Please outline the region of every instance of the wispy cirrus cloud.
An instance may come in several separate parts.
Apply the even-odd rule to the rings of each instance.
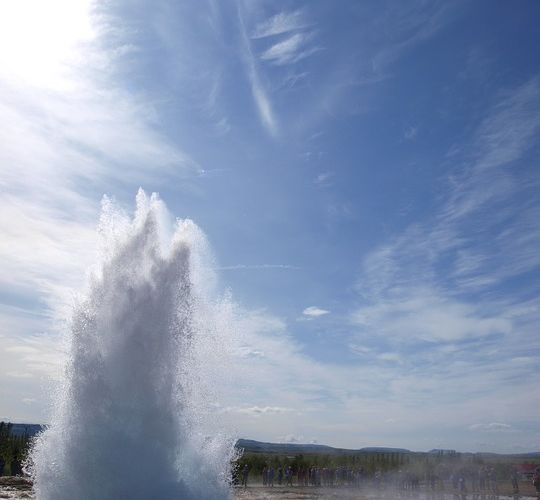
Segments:
[[[7,307],[0,308],[1,323],[10,327],[2,332],[4,348],[0,355],[3,367],[17,366],[16,370],[6,368],[6,373],[20,373],[19,383],[2,382],[9,394],[3,393],[2,400],[11,402],[14,417],[26,419],[30,410],[36,415],[45,416],[45,399],[35,397],[40,388],[37,380],[55,370],[60,362],[58,333],[73,301],[73,291],[83,284],[87,267],[94,259],[97,248],[95,234],[101,195],[111,189],[117,192],[136,189],[140,185],[155,179],[190,178],[201,170],[197,163],[162,134],[155,109],[118,83],[111,68],[130,53],[120,41],[109,48],[102,38],[113,31],[105,16],[95,15],[87,2],[69,2],[59,1],[44,9],[41,2],[29,2],[36,9],[32,16],[15,2],[7,2],[0,6],[0,24],[16,23],[16,29],[2,30],[2,37],[11,36],[9,43],[2,43],[0,49],[0,119],[4,125],[0,133],[0,181],[4,216],[0,223],[3,236],[0,246],[0,292]],[[23,399],[40,399],[32,409],[21,403]],[[30,310],[41,312],[39,321],[29,321]],[[22,303],[33,307],[14,308],[7,306]],[[25,386],[23,374],[29,374],[30,385]],[[42,32],[43,44],[34,42]]]
[[[496,391],[511,393],[515,388],[514,380],[530,372],[530,362],[509,362],[510,359],[522,359],[529,352],[539,352],[540,344],[534,333],[539,314],[540,288],[528,280],[527,274],[540,270],[540,260],[535,249],[540,245],[539,201],[534,191],[540,180],[531,152],[539,148],[538,133],[539,79],[535,77],[520,85],[499,92],[493,104],[485,111],[469,141],[457,156],[451,156],[453,174],[444,181],[446,190],[433,214],[406,227],[365,257],[358,281],[360,304],[351,314],[351,322],[358,329],[351,350],[364,361],[378,357],[385,352],[396,352],[404,370],[392,384],[396,391],[411,391],[406,370],[413,370],[418,376],[435,380],[435,386],[444,387],[443,377],[468,380],[470,392],[480,399],[492,400]],[[513,423],[510,418],[507,424],[476,424],[471,430],[496,432]],[[420,398],[433,389],[426,387],[414,396]],[[527,398],[524,390],[514,396],[523,401]]]
[[[315,34],[312,23],[308,21],[305,9],[300,9],[292,12],[282,11],[275,14],[261,19],[261,13],[256,9],[251,9],[248,4],[238,1],[237,5],[242,43],[242,53],[253,96],[261,121],[270,134],[276,136],[279,131],[275,102],[275,97],[282,91],[290,88],[306,78],[308,73],[302,70],[296,71],[292,69],[285,75],[275,75],[272,68],[278,69],[281,67],[294,68],[296,64],[322,49],[318,45],[314,44]]]
[[[233,270],[248,270],[271,269],[281,269],[285,270],[289,269],[294,270],[300,267],[286,264],[235,264],[237,265],[224,266],[220,266],[215,269],[217,270],[224,271]]]
[[[307,57],[320,50],[322,50],[318,47],[312,47],[306,46],[312,37],[307,34],[297,33],[284,40],[273,45],[262,53],[260,57],[263,61],[267,61],[277,65],[293,64]]]
[[[262,82],[257,65],[257,62],[253,52],[245,23],[243,10],[240,1],[237,6],[240,29],[241,33],[242,48],[242,54],[246,68],[248,77],[250,84],[253,97],[260,117],[263,124],[270,134],[276,135],[278,131],[278,126],[271,103],[266,90]]]
[[[304,10],[301,9],[289,12],[282,11],[258,23],[255,27],[250,37],[254,39],[269,37],[303,29],[310,25],[306,18]]]
[[[536,144],[536,139],[540,130],[540,77],[536,76],[516,88],[501,92],[501,98],[481,124],[475,136],[475,158],[474,169],[480,171],[510,164],[524,155],[531,146]]]
[[[536,222],[540,207],[533,190],[540,180],[527,155],[531,148],[538,147],[537,133],[540,123],[536,111],[540,105],[540,79],[534,78],[524,84],[503,94],[483,118],[460,162],[456,164],[447,184],[447,194],[432,218],[408,226],[389,243],[379,247],[365,258],[360,286],[362,293],[373,298],[389,293],[398,295],[406,290],[416,291],[426,284],[449,296],[468,291],[492,286],[500,281],[540,266],[540,261],[533,250],[538,242],[540,231]],[[512,171],[513,163],[520,158],[526,165],[520,168],[519,177]],[[504,220],[513,223],[503,225]],[[506,264],[501,267],[502,258]]]
[[[222,95],[222,75],[217,72],[211,77],[211,84],[207,94],[206,99],[203,100],[201,108],[203,112],[209,119],[212,124],[215,134],[219,136],[227,134],[231,129],[231,125],[229,119],[222,112],[218,103]]]
[[[391,34],[385,33],[387,37],[381,47],[372,58],[372,65],[375,73],[385,73],[390,65],[398,60],[403,54],[434,36],[447,25],[452,16],[452,12],[455,6],[451,6],[443,2],[434,2],[427,4],[420,2],[413,2],[406,4],[401,4],[395,8],[385,12],[383,23],[392,26]]]
[[[37,292],[65,279],[67,267],[75,267],[81,276],[92,247],[88,243],[99,209],[99,199],[110,183],[135,186],[148,181],[158,173],[170,177],[194,175],[201,169],[188,156],[159,135],[150,109],[125,92],[114,88],[105,89],[75,66],[63,77],[71,90],[43,89],[30,80],[14,85],[5,78],[1,78],[0,118],[4,124],[0,137],[5,146],[0,151],[0,181],[4,188],[3,199],[10,217],[3,218],[0,227],[4,235],[0,253],[5,271],[2,276],[19,284],[26,283]],[[33,233],[33,249],[28,248],[28,233]],[[78,254],[79,260],[65,259],[69,254]]]

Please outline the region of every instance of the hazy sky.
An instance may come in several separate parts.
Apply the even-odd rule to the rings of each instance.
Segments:
[[[85,269],[93,262],[101,197],[106,192],[131,211],[138,186],[159,193],[175,216],[192,218],[206,232],[219,263],[220,281],[242,308],[252,340],[242,359],[251,388],[221,402],[220,414],[237,425],[242,437],[273,441],[310,441],[346,447],[386,445],[422,450],[440,447],[474,451],[540,451],[539,329],[540,321],[540,4],[536,1],[362,1],[166,0],[142,1],[8,0],[0,3],[0,280],[0,418],[36,422],[47,421],[48,379],[58,373],[63,350],[59,334],[69,313],[72,292],[83,284]]]

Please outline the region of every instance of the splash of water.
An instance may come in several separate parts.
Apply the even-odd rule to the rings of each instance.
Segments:
[[[87,293],[77,300],[72,317],[68,364],[63,385],[56,398],[56,409],[51,425],[38,439],[33,448],[30,465],[38,498],[60,500],[112,499],[229,498],[229,463],[233,453],[233,442],[210,426],[212,394],[205,380],[205,353],[215,352],[224,341],[215,325],[219,307],[209,298],[212,287],[208,247],[203,234],[192,221],[167,222],[167,209],[155,194],[149,199],[141,189],[137,196],[137,208],[133,220],[126,216],[110,200],[104,199],[100,228],[103,241],[101,262],[92,272]]]

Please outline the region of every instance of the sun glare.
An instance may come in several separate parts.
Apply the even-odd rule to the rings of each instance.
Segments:
[[[66,85],[69,64],[80,61],[80,49],[83,43],[91,40],[95,36],[90,21],[91,0],[1,0],[0,5],[0,75],[11,80],[48,88],[60,88]]]

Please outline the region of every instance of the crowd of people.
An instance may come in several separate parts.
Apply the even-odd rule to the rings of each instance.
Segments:
[[[435,468],[421,474],[413,471],[401,470],[385,471],[378,469],[369,474],[363,467],[332,467],[304,466],[294,467],[290,465],[284,466],[280,465],[276,466],[268,464],[262,470],[262,484],[266,487],[282,486],[325,487],[368,487],[379,490],[384,489],[394,489],[413,492],[421,487],[426,490],[435,492],[444,491],[451,491],[461,496],[469,493],[495,496],[499,494],[499,490],[497,475],[494,467],[486,465],[476,466],[472,465],[451,469],[444,467]],[[519,494],[519,478],[516,470],[511,470],[509,478],[514,494]],[[242,485],[247,488],[249,473],[249,468],[247,464],[242,469]],[[536,470],[533,483],[540,494],[540,467]]]
[[[314,466],[308,467],[300,467],[296,470],[289,466],[285,467],[279,466],[276,469],[272,466],[266,466],[262,472],[262,479],[263,485],[273,487],[275,484],[280,485],[284,484],[292,486],[294,484],[301,486],[325,486],[358,485],[362,480],[364,476],[364,472],[363,468],[354,469],[345,467],[339,467],[335,468],[327,467],[318,467]]]

